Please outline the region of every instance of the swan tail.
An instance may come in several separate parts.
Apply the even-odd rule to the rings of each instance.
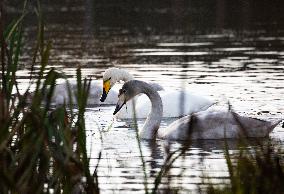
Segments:
[[[273,130],[283,119],[279,119],[281,120],[278,120],[274,122],[272,122],[271,126],[268,127],[268,134],[272,132]]]

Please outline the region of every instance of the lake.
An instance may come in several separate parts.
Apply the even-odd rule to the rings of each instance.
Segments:
[[[276,2],[269,4],[265,1],[258,2],[250,1],[229,4],[225,1],[203,1],[199,2],[182,0],[178,1],[114,1],[108,0],[107,2],[86,0],[88,1],[48,1],[43,4],[46,22],[46,39],[52,41],[52,50],[49,66],[63,72],[71,79],[75,77],[77,65],[81,65],[83,75],[95,79],[101,79],[104,71],[110,67],[118,67],[129,71],[136,79],[155,82],[160,84],[167,90],[174,90],[187,89],[195,93],[206,96],[217,102],[215,107],[227,109],[229,101],[234,110],[240,114],[267,120],[284,118],[284,17],[281,13],[284,3]],[[103,193],[144,193],[144,175],[134,128],[129,120],[114,120],[113,116],[114,106],[88,106],[86,114],[86,120],[88,132],[88,148],[91,159],[91,170],[98,164],[98,154],[101,150],[101,158],[98,166],[99,186]],[[189,191],[195,192],[199,187],[203,187],[210,182],[214,184],[222,184],[228,182],[228,173],[223,151],[224,141],[203,140],[193,142],[184,154],[174,162],[168,176],[162,182],[161,188],[169,190],[169,180],[171,189],[179,189],[185,193]],[[149,183],[149,188],[153,187],[153,181],[156,174],[162,166],[168,150],[173,151],[182,147],[183,143],[172,142],[170,143],[159,140],[155,143],[142,140],[141,144]],[[23,51],[22,64],[29,64],[34,46],[36,28],[34,15],[30,15],[26,23],[27,29],[24,35],[26,44]],[[24,66],[17,74],[24,89],[29,81],[29,69]],[[271,133],[271,137],[284,143],[284,130],[281,124]],[[7,7],[8,19],[20,12],[14,0]],[[228,140],[229,146],[232,154],[238,151],[237,141]],[[177,118],[164,118],[160,128],[164,128]],[[138,128],[143,125],[144,120],[138,120]],[[119,83],[116,88],[122,87]]]

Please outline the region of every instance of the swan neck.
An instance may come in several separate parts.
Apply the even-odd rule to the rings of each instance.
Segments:
[[[140,137],[144,139],[155,139],[156,137],[157,132],[160,126],[160,124],[163,112],[163,107],[161,98],[158,93],[157,91],[153,90],[153,88],[149,85],[143,82],[144,84],[142,88],[143,92],[142,93],[146,94],[149,98],[151,102],[151,110],[143,126],[142,130],[139,131]]]

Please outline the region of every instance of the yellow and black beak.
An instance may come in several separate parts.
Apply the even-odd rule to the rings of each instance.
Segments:
[[[110,86],[110,80],[107,80],[103,82],[103,93],[100,99],[101,102],[104,102],[111,87]]]

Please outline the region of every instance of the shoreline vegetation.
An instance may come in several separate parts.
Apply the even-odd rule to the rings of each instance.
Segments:
[[[86,103],[90,86],[90,80],[82,79],[80,67],[77,70],[77,89],[76,93],[77,107],[78,111],[73,112],[72,102],[56,108],[52,108],[51,103],[51,99],[57,79],[65,76],[52,69],[46,69],[50,55],[51,42],[44,39],[44,30],[43,17],[39,2],[35,8],[35,13],[38,19],[37,34],[37,41],[32,59],[30,76],[36,74],[36,79],[31,76],[30,83],[36,86],[32,96],[28,103],[29,87],[24,94],[20,94],[17,84],[16,72],[18,68],[20,55],[23,48],[22,35],[24,28],[23,21],[27,14],[26,9],[28,1],[25,1],[22,15],[7,26],[1,32],[1,68],[0,115],[1,124],[0,133],[0,193],[81,193],[99,193],[97,174],[96,170],[90,173],[89,164],[89,159],[87,155],[86,144],[85,122],[84,117]],[[40,65],[40,72],[34,72],[34,65]],[[11,93],[16,88],[16,94]]]
[[[30,85],[35,85],[33,96],[29,99],[29,87],[26,92],[20,93],[17,83],[16,73],[18,69],[22,49],[24,49],[23,36],[25,15],[32,14],[26,10],[30,2],[26,0],[23,5],[23,13],[8,25],[4,26],[3,16],[1,20],[1,73],[0,108],[0,193],[100,193],[98,172],[101,153],[99,153],[98,164],[93,172],[90,171],[89,164],[90,159],[87,154],[86,146],[85,117],[84,119],[91,79],[82,78],[80,66],[76,71],[77,87],[75,93],[77,104],[76,108],[71,102],[58,107],[51,107],[51,99],[58,78],[65,78],[65,76],[54,69],[47,69],[52,43],[44,38],[44,20],[39,1],[35,7],[34,12],[38,19],[36,43],[31,59],[32,63],[27,66],[30,70]],[[239,153],[233,156],[229,152],[227,140],[224,141],[224,154],[229,174],[229,184],[225,184],[221,187],[209,184],[207,188],[200,188],[199,193],[217,194],[230,193],[239,194],[284,193],[284,171],[283,150],[274,140],[258,141],[257,146],[251,147],[248,139],[242,138],[239,142]],[[144,185],[145,193],[177,193],[182,192],[183,188],[172,188],[169,176],[172,164],[179,158],[183,156],[191,145],[190,141],[186,142],[181,149],[168,153],[160,170],[155,176],[154,182],[150,183],[148,173],[142,151],[140,138],[136,135],[144,177]],[[163,179],[168,180],[168,188],[159,189]],[[40,65],[39,71],[35,72],[34,65]],[[137,123],[135,123],[136,134],[138,134]],[[1,13],[3,13],[3,3],[1,3]],[[69,86],[68,91],[71,97],[71,90]]]

